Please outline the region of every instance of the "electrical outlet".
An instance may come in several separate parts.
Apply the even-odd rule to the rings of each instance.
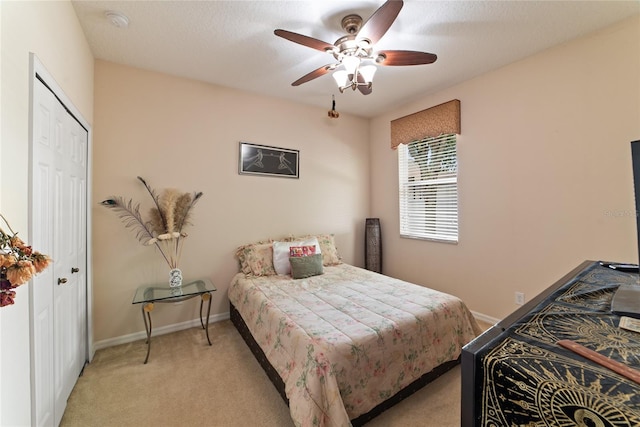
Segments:
[[[522,292],[515,292],[515,303],[518,305],[524,305],[525,301],[525,294]]]

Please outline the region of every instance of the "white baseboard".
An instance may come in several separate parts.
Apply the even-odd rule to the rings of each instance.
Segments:
[[[140,331],[135,333],[99,341],[94,343],[94,352],[101,349],[113,346],[127,343],[143,339],[146,339],[146,331]],[[200,318],[188,321],[156,328],[153,328],[152,332],[152,336],[156,336],[191,328],[201,326]],[[209,324],[229,319],[230,315],[228,311],[225,313],[217,314],[209,317]]]
[[[95,342],[93,346],[93,352],[104,348],[136,341],[142,339],[146,339],[146,331],[140,331],[135,333],[112,338]],[[200,326],[200,319],[194,319],[189,321],[165,326],[156,328],[154,328],[152,332],[153,336],[161,335]],[[472,315],[479,320],[493,325],[501,320],[471,310]],[[227,312],[210,316],[209,324],[229,319],[231,314]]]
[[[500,321],[502,319],[498,319],[473,311],[471,311],[472,315],[477,319],[484,322],[494,325]]]

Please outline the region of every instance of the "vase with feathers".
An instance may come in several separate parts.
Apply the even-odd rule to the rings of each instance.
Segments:
[[[172,288],[182,285],[182,271],[178,268],[184,242],[187,234],[184,230],[186,226],[191,224],[190,219],[192,210],[197,201],[202,197],[203,192],[182,192],[176,189],[170,188],[165,189],[158,193],[140,176],[136,178],[143,184],[153,200],[153,205],[149,211],[148,219],[144,219],[140,212],[140,203],[134,203],[132,199],[127,200],[120,196],[113,196],[101,202],[102,205],[116,212],[126,227],[134,231],[137,239],[145,246],[155,245],[171,270],[169,283]]]

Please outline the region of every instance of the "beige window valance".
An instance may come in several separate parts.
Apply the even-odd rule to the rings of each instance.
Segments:
[[[401,144],[407,144],[414,141],[426,138],[439,136],[443,134],[461,134],[460,101],[456,99],[451,101],[391,121],[391,148],[395,149]]]

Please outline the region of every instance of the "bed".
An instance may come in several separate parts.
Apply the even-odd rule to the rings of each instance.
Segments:
[[[232,320],[289,406],[292,419],[297,426],[339,426],[360,425],[454,366],[458,363],[462,347],[479,334],[480,330],[469,310],[461,300],[453,296],[346,264],[340,261],[331,235],[320,235],[318,239],[322,252],[321,273],[300,279],[293,279],[294,271],[287,275],[271,273],[276,251],[272,241],[240,248],[238,252],[242,271],[234,276],[228,292]],[[292,239],[292,246],[301,240]]]

